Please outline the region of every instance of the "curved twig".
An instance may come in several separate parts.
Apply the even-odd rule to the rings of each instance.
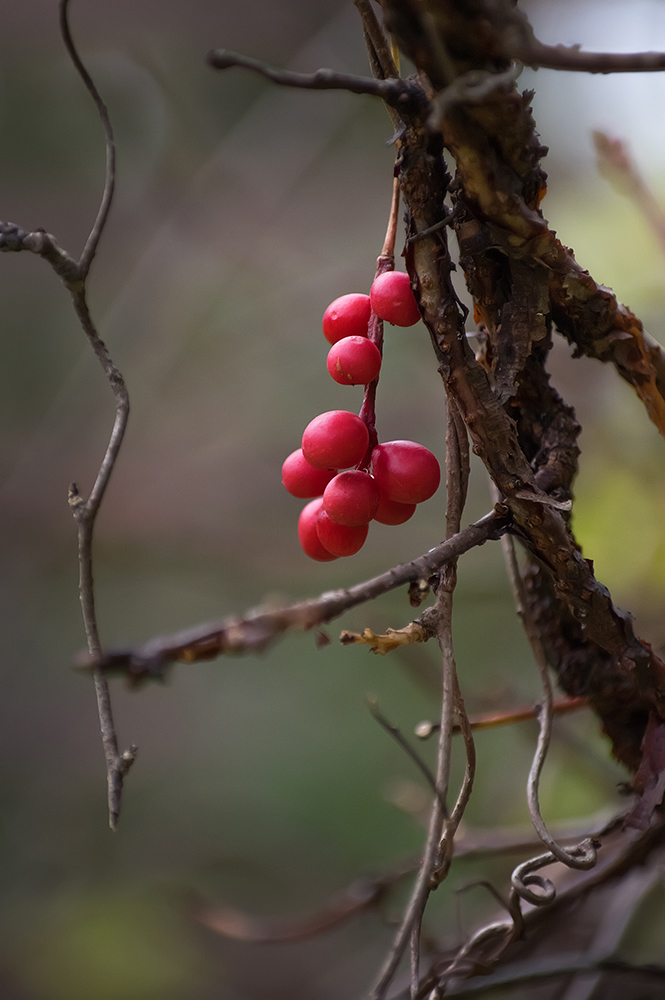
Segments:
[[[45,234],[40,247],[31,247],[48,259],[61,276],[72,297],[73,305],[82,327],[111,387],[115,399],[116,414],[109,442],[91,492],[87,500],[81,496],[75,483],[70,486],[69,503],[78,527],[79,590],[89,655],[96,658],[102,656],[95,607],[92,550],[95,520],[115,465],[125,432],[129,414],[129,398],[123,377],[113,363],[106,346],[99,336],[90,314],[86,297],[86,280],[112,204],[115,181],[115,144],[107,107],[81,59],[73,42],[68,20],[69,0],[59,0],[60,27],[65,46],[74,66],[95,103],[104,131],[106,151],[106,168],[104,188],[98,212],[79,260],[75,268],[68,267],[68,255],[57,255],[57,244]],[[107,773],[109,820],[110,829],[115,830],[119,816],[124,778],[135,759],[137,748],[133,746],[123,753],[119,752],[107,680],[100,669],[94,669],[93,673]]]
[[[503,538],[502,542],[508,574],[513,591],[517,612],[522,621],[539,669],[543,691],[543,700],[538,710],[539,732],[536,748],[527,780],[527,801],[531,820],[537,835],[555,859],[571,868],[585,870],[593,867],[597,860],[597,853],[590,839],[570,850],[560,847],[549,832],[541,814],[539,802],[539,785],[551,738],[554,700],[548,662],[539,632],[531,617],[517,558],[513,539]]]
[[[115,185],[115,165],[116,157],[114,135],[107,107],[90,75],[84,65],[74,44],[69,25],[68,14],[69,0],[60,0],[59,19],[63,41],[72,62],[94,102],[104,131],[106,155],[105,180],[103,192],[97,215],[79,260],[80,276],[82,280],[86,278],[109,214],[113,198]]]

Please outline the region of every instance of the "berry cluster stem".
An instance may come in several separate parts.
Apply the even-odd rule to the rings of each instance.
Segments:
[[[381,254],[377,259],[377,266],[374,280],[383,273],[394,270],[394,257],[400,197],[399,180],[395,176],[389,219]],[[369,430],[369,442],[367,451],[362,461],[357,467],[359,471],[365,471],[370,467],[372,451],[378,443],[375,408],[376,394],[379,376],[365,387],[363,400],[359,415]],[[375,344],[383,357],[383,321],[372,311],[368,326],[368,339]]]

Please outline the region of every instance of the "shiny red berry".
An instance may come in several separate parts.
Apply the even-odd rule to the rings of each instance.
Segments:
[[[300,448],[288,456],[282,467],[282,482],[286,489],[292,496],[303,499],[307,499],[321,496],[329,482],[337,475],[337,469],[325,469],[315,468],[306,461]]]
[[[326,487],[323,496],[323,509],[336,524],[354,527],[365,525],[371,521],[379,504],[379,491],[372,477],[367,473],[360,471],[339,472]]]
[[[367,450],[369,442],[369,433],[366,425],[356,414],[342,410],[326,411],[313,419],[306,428],[302,440],[302,452],[307,462],[318,469],[347,468],[357,465],[363,458]]]
[[[368,525],[351,527],[338,524],[329,517],[323,509],[321,509],[316,520],[316,529],[323,548],[330,552],[336,557],[349,556],[358,552],[365,542],[368,532]]]
[[[405,504],[416,504],[428,499],[437,491],[440,481],[440,468],[436,457],[427,449],[421,445],[411,441],[397,440],[379,445],[372,451],[372,471],[381,494],[390,500]]]
[[[416,509],[416,503],[410,504],[400,503],[381,496],[380,501],[373,519],[380,523],[388,525],[398,525],[406,522],[412,517]]]
[[[376,315],[382,319],[396,326],[407,327],[416,323],[420,318],[420,312],[411,288],[409,276],[405,272],[389,271],[380,275],[374,280],[370,293],[371,306]]]
[[[347,336],[359,336],[366,337],[371,311],[370,299],[368,295],[357,293],[351,293],[342,296],[333,301],[325,311],[322,324],[325,337],[332,344]]]
[[[335,381],[341,384],[365,385],[372,382],[378,377],[382,361],[380,352],[376,345],[365,337],[351,336],[342,339],[332,346],[328,354],[327,363],[328,372]]]
[[[306,505],[300,515],[298,526],[298,535],[301,547],[307,556],[317,561],[331,561],[338,558],[326,549],[319,538],[317,530],[317,521],[323,501],[319,497]]]

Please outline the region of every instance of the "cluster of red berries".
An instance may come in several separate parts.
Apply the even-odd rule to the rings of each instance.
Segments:
[[[371,519],[390,525],[402,524],[412,516],[418,503],[430,498],[440,485],[440,469],[436,457],[424,447],[412,441],[394,441],[376,445],[368,456],[370,433],[366,422],[354,413],[336,409],[319,415],[307,425],[302,440],[302,447],[287,457],[282,470],[282,482],[290,494],[301,499],[313,498],[300,515],[298,533],[301,546],[307,555],[320,562],[355,554],[364,544]],[[375,278],[369,296],[355,293],[341,296],[326,309],[323,319],[323,333],[331,345],[327,361],[328,372],[340,384],[370,384],[378,378],[382,360],[380,349],[367,335],[372,314],[397,326],[411,326],[419,320],[420,314],[406,273],[387,271]]]

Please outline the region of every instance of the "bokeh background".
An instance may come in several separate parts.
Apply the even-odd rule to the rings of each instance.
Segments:
[[[111,429],[113,402],[57,279],[40,259],[6,253],[0,261],[0,531],[2,538],[0,857],[0,995],[7,1000],[323,1000],[360,995],[387,946],[402,896],[323,939],[296,945],[251,948],[221,940],[190,917],[192,894],[261,915],[298,914],[322,905],[331,893],[420,849],[427,792],[413,766],[370,718],[364,700],[369,691],[404,733],[437,712],[437,650],[426,645],[381,660],[361,648],[316,647],[312,635],[291,636],[267,655],[173,668],[166,683],[131,692],[112,682],[119,739],[140,744],[117,835],[107,829],[104,768],[91,681],[70,668],[84,641],[78,604],[75,529],[65,499],[70,480],[89,490]],[[438,543],[443,533],[443,489],[399,529],[375,525],[360,555],[321,566],[306,559],[295,540],[299,504],[280,487],[280,466],[310,419],[323,409],[359,407],[360,389],[341,388],[327,376],[320,316],[328,302],[346,291],[367,291],[384,233],[391,187],[390,121],[377,101],[352,95],[280,91],[241,71],[216,74],[203,61],[208,48],[222,45],[303,72],[321,66],[368,72],[355,6],[345,0],[187,0],[71,0],[73,34],[110,108],[118,139],[118,194],[91,276],[90,300],[98,325],[129,385],[133,407],[129,432],[97,528],[96,573],[100,627],[106,645],[136,642],[272,599],[298,598],[369,577]],[[665,340],[665,258],[646,220],[597,173],[590,134],[597,127],[626,140],[653,190],[665,194],[665,79],[660,75],[605,77],[526,71],[551,178],[543,211],[583,265],[634,309],[654,336]],[[0,0],[0,217],[27,228],[43,226],[78,255],[95,213],[102,183],[103,145],[99,123],[58,39],[56,0]],[[568,346],[558,342],[551,362],[555,381],[584,424],[575,523],[585,550],[620,605],[634,611],[640,633],[660,647],[665,641],[660,607],[665,574],[663,445],[630,389],[600,364],[571,358]],[[488,545],[462,560],[454,634],[462,685],[471,711],[506,708],[538,699],[538,675],[517,622],[497,545]],[[444,397],[425,330],[388,328],[378,404],[381,438],[414,438],[444,457]],[[587,712],[559,719],[541,795],[545,816],[554,824],[615,808],[622,776]],[[665,47],[665,7],[657,0],[524,0],[542,40],[620,51]],[[478,735],[479,771],[467,828],[520,827],[528,822],[523,790],[537,727],[528,723]],[[502,889],[515,858],[458,863],[432,905],[426,929],[451,944],[460,936],[452,890],[482,873]],[[400,627],[413,617],[404,591],[349,614],[327,630]],[[468,521],[490,509],[489,490],[482,468],[474,467]],[[463,928],[492,912],[494,903],[477,890],[463,899]]]

